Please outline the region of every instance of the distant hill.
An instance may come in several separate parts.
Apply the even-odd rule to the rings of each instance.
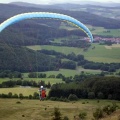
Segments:
[[[28,3],[24,2],[13,2],[9,4],[20,6],[29,7],[37,8],[48,9],[57,9],[62,10],[77,11],[85,11],[93,14],[98,15],[105,17],[117,19],[120,19],[120,3],[111,2],[105,3],[107,2],[102,3],[104,2],[96,2],[90,1],[92,2],[88,1],[81,1],[83,2],[79,2],[78,4],[73,3],[75,4],[68,3],[60,4],[45,5],[37,4]]]
[[[120,21],[115,19],[106,18],[101,16],[92,14],[88,12],[82,11],[72,11],[68,10],[56,9],[48,9],[42,8],[26,7],[20,6],[9,4],[0,4],[0,20],[1,22],[6,19],[10,17],[21,13],[28,12],[54,12],[68,15],[77,19],[81,21],[82,23],[91,25],[95,26],[99,26],[111,29],[112,28],[120,28]]]
[[[73,3],[75,4],[69,3],[57,4],[47,5],[35,4],[23,2],[11,2],[10,4],[21,6],[30,7],[45,8],[62,9],[62,8],[66,9],[75,7],[79,7],[83,5],[92,5],[97,6],[112,7],[120,7],[120,3],[110,2],[106,2],[108,3],[101,2],[87,1],[82,1],[77,4]]]

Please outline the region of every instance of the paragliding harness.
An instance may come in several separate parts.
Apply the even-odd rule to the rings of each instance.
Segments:
[[[39,89],[39,93],[40,91],[39,96],[41,102],[42,99],[43,101],[46,96],[46,90],[42,85]]]

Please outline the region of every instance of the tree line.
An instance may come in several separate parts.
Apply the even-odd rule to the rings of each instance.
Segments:
[[[57,52],[53,50],[46,50],[44,49],[37,52],[43,53],[49,55],[53,55],[57,57],[58,58],[60,58],[60,61],[62,60],[61,59],[65,58],[73,61],[74,67],[75,70],[76,66],[81,66],[85,69],[102,70],[100,71],[114,72],[118,69],[120,69],[120,63],[109,63],[97,62],[89,61],[84,58],[84,55],[80,55],[80,54],[77,55],[74,53],[73,52],[67,55],[63,53]],[[60,63],[60,66],[64,66],[65,65],[61,63],[68,63],[70,65],[68,61],[64,61],[66,62],[61,62]],[[64,67],[67,68],[69,69],[69,67]],[[76,63],[77,61],[77,65]]]
[[[46,82],[41,80],[37,82],[33,80],[29,81],[30,80],[8,80],[10,81],[5,81],[0,84],[0,88],[11,88],[17,86],[24,86],[37,87],[39,88],[41,86],[45,86],[43,87],[50,88],[51,87],[51,83],[50,82],[46,83],[44,83]]]
[[[18,71],[4,70],[0,70],[0,78],[6,78],[6,77],[11,79],[14,78],[22,78],[22,73],[18,72]]]
[[[111,99],[120,100],[120,95],[119,97],[120,91],[119,93],[120,89],[120,77],[104,77],[96,76],[98,77],[93,77],[87,78],[79,82],[78,81],[76,82],[64,83],[54,84],[51,88],[50,93],[49,91],[49,95],[50,99],[52,97],[61,98],[59,97],[67,98],[71,94],[75,94],[80,100],[80,98],[85,99],[96,99],[94,98],[101,99]]]

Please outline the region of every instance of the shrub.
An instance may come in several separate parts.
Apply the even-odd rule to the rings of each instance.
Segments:
[[[58,99],[55,97],[50,97],[50,100],[55,101]]]
[[[17,101],[16,104],[21,104],[21,102],[19,101]]]
[[[117,107],[116,103],[112,103],[112,105],[108,105],[103,107],[103,111],[108,115],[109,115],[115,111],[116,111],[116,110],[118,106]]]
[[[62,101],[64,102],[68,102],[70,101],[66,98]]]
[[[8,98],[8,95],[3,93],[1,95],[2,98]]]
[[[85,102],[82,102],[82,104],[85,104]]]
[[[33,97],[35,99],[39,99],[39,94],[36,92],[34,92]]]
[[[62,120],[61,115],[59,108],[54,108],[54,111],[53,116],[54,116],[52,120]]]
[[[8,98],[12,98],[12,93],[10,91],[8,94]]]
[[[63,120],[68,120],[70,119],[66,116],[64,116]]]
[[[74,94],[70,94],[68,98],[68,100],[72,101],[77,100],[78,100],[78,97]]]
[[[19,95],[15,94],[11,97],[16,98],[18,98],[18,96]]]
[[[103,110],[102,110],[99,108],[98,107],[94,113],[93,114],[93,118],[94,116],[95,120],[98,120],[103,117]]]
[[[97,104],[98,103],[101,101],[97,100]]]
[[[31,99],[34,97],[31,95],[29,95],[28,98]]]
[[[22,93],[20,93],[19,96],[20,99],[23,99],[24,97]]]
[[[87,114],[86,112],[82,112],[79,114],[79,118],[83,120],[86,118]]]

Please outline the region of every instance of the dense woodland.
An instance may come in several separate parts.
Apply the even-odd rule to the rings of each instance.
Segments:
[[[23,72],[40,71],[56,70],[57,63],[58,65],[57,59],[56,59],[53,57],[48,56],[44,54],[40,53],[34,51],[23,47],[17,46],[11,47],[13,46],[9,46],[5,44],[0,44],[0,58],[1,56],[0,63],[0,69],[3,70],[7,70]]]
[[[63,45],[65,46],[67,44],[66,41],[63,41],[63,44],[57,44],[52,41],[56,38],[62,37],[66,37],[72,35],[78,35],[84,37],[82,36],[86,36],[86,35],[83,31],[79,30],[71,30],[71,31],[63,29],[58,29],[58,28],[60,24],[62,22],[58,21],[55,24],[55,26],[58,26],[58,27],[53,28],[53,27],[45,25],[43,25],[40,23],[34,23],[34,21],[27,21],[31,23],[26,23],[26,22],[22,24],[23,23],[18,23],[14,25],[9,27],[3,31],[1,32],[0,37],[0,42],[8,44],[16,45],[20,46],[33,45]],[[41,25],[38,25],[39,24]]]
[[[98,99],[113,99],[120,100],[120,95],[119,97],[120,91],[120,78],[118,77],[97,77],[94,76],[90,77],[79,82],[72,82],[65,84],[64,83],[58,84],[54,84],[51,88],[50,92],[49,93],[49,97],[54,97],[54,100],[61,97],[64,98],[69,98],[67,97],[71,94],[75,95],[79,98],[82,98],[87,99],[85,98],[93,99],[97,98]]]

